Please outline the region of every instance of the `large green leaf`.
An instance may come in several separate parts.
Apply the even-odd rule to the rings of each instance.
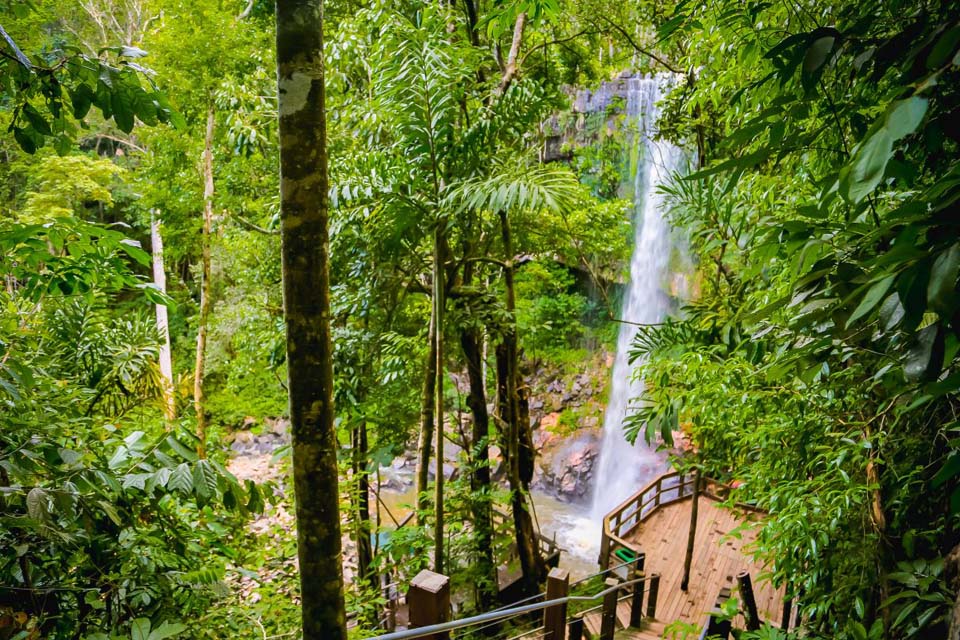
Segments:
[[[151,627],[151,621],[147,618],[136,618],[131,624],[131,640],[148,640],[149,638]]]
[[[906,355],[904,363],[904,374],[906,379],[911,382],[934,380],[940,372],[944,353],[944,337],[939,325],[935,323],[919,331]]]
[[[873,191],[883,178],[885,168],[893,149],[893,139],[889,131],[882,126],[862,144],[855,155],[849,174],[849,185],[847,193],[848,197],[855,203],[859,202]]]
[[[147,639],[148,640],[163,640],[177,636],[187,630],[187,627],[181,623],[172,623],[165,621],[151,631]]]
[[[960,270],[960,243],[955,243],[937,257],[931,270],[927,291],[927,299],[930,307],[939,313],[950,313],[953,309],[957,295],[957,281]]]
[[[894,275],[890,275],[872,285],[858,306],[847,320],[846,327],[850,328],[855,322],[868,313],[877,305],[893,284],[895,277]]]

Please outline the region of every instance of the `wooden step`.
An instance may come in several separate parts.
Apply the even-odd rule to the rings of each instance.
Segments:
[[[644,640],[659,639],[664,636],[665,624],[657,620],[644,619],[641,629],[634,629],[629,627],[629,615],[621,619],[618,609],[618,623],[614,638],[621,639],[640,638]],[[601,618],[598,611],[596,615],[591,614],[584,617],[584,636],[589,640],[599,638]]]

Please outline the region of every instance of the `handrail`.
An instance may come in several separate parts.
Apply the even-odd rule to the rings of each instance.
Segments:
[[[569,583],[569,588],[571,589],[593,579],[604,575],[626,566],[630,566],[635,563],[631,561],[615,565]]]
[[[655,577],[659,578],[658,574],[635,578],[631,580],[619,583],[590,596],[568,596],[538,603],[523,605],[507,610],[493,611],[462,619],[376,636],[370,640],[405,640],[422,637],[463,628],[490,621],[507,619],[523,614],[541,610],[554,606],[573,602],[592,601],[629,586],[651,580]]]
[[[625,538],[626,534],[640,523],[644,521],[661,506],[686,499],[692,495],[694,477],[674,471],[660,476],[629,497],[604,516],[599,563],[603,566],[609,563],[609,555],[614,545],[637,551]],[[723,501],[733,487],[708,477],[703,477],[701,495],[717,501]],[[755,506],[737,502],[736,508],[762,513],[765,511]],[[678,483],[665,486],[665,482],[679,477]],[[630,526],[625,532],[622,528],[628,522]],[[669,497],[664,499],[666,493]]]

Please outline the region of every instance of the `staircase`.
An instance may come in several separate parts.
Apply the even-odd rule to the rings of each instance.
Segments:
[[[639,629],[630,627],[630,602],[627,598],[618,602],[617,611],[617,629],[614,635],[614,640],[659,640],[663,637],[665,626],[661,621],[646,618]],[[598,610],[588,613],[583,617],[584,623],[584,639],[593,640],[600,638],[600,632],[602,616],[602,612]]]

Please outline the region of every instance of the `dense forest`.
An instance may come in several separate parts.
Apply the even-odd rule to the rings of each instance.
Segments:
[[[0,639],[359,638],[381,635],[389,582],[404,586],[424,568],[450,577],[460,617],[498,606],[498,566],[510,556],[520,598],[542,592],[548,569],[532,499],[543,437],[578,438],[599,401],[547,423],[538,413],[550,386],[609,378],[629,273],[636,194],[624,188],[642,160],[634,117],[617,96],[590,112],[576,104],[628,78],[652,78],[661,88],[655,135],[686,158],[655,189],[676,244],[669,260],[686,284],[667,288],[665,321],[639,323],[628,354],[642,383],[626,417],[626,433],[637,447],[659,449],[676,469],[731,485],[729,500],[763,512],[750,552],[796,609],[797,627],[743,632],[740,638],[960,639],[960,5],[923,0],[449,0],[0,0]],[[407,457],[413,470],[409,518],[392,522],[383,476]],[[240,472],[246,446],[271,438],[265,473]],[[677,624],[676,638],[701,632]]]

